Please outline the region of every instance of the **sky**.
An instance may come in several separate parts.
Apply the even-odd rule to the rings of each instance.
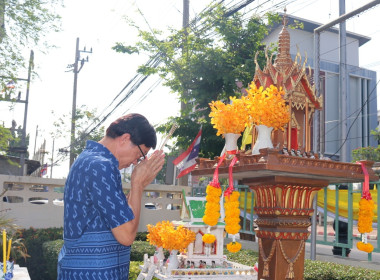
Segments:
[[[46,149],[49,153],[46,157],[51,158],[53,140],[50,133],[54,132],[53,121],[64,114],[71,114],[73,94],[73,72],[67,72],[67,64],[74,64],[76,39],[80,39],[79,49],[93,50],[92,54],[86,53],[80,57],[89,59],[78,75],[76,107],[84,105],[89,109],[96,109],[98,113],[107,112],[117,104],[112,101],[136,73],[137,67],[149,60],[145,54],[135,55],[118,54],[111,49],[117,41],[132,45],[137,39],[137,32],[126,23],[125,17],[130,18],[144,29],[154,28],[167,31],[169,26],[178,29],[182,27],[182,14],[183,4],[182,0],[111,0],[107,1],[89,0],[69,0],[64,2],[65,7],[56,9],[62,17],[62,31],[48,36],[48,41],[58,46],[45,54],[34,48],[36,69],[39,76],[32,81],[30,89],[27,126],[27,132],[30,136],[29,151],[31,155],[46,139]],[[136,112],[144,114],[153,125],[163,123],[168,117],[179,115],[180,105],[176,95],[167,88],[162,86],[161,81],[158,77],[151,77],[102,124],[107,127],[113,120],[125,113]],[[338,0],[256,0],[240,11],[262,15],[264,11],[283,12],[285,2],[288,14],[325,24],[339,16]],[[360,48],[360,66],[378,72],[378,80],[380,71],[380,53],[377,48],[380,44],[380,28],[377,17],[380,13],[379,5],[347,21],[347,30],[370,37],[372,39]],[[1,119],[7,119],[9,127],[11,119],[15,119],[20,126],[23,122],[24,106],[18,103],[11,113],[6,105],[0,104]],[[190,0],[190,20],[212,1],[206,0]],[[67,176],[69,164],[66,160],[53,168],[53,178],[62,178]],[[369,2],[369,1],[346,0],[346,12],[349,12]],[[69,146],[69,139],[56,139],[54,145],[54,158],[59,149]],[[228,6],[239,1],[224,1]],[[25,55],[28,59],[30,50],[25,50]],[[27,77],[25,73],[20,75]]]

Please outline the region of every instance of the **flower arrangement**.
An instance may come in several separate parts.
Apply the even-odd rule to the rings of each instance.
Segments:
[[[161,221],[163,222],[159,222],[155,225],[148,224],[147,227],[148,230],[147,239],[151,245],[153,245],[157,247],[162,247],[163,243],[161,237],[161,231],[165,231],[165,228],[168,226],[169,222],[167,221]]]
[[[234,97],[230,97],[231,104],[225,104],[221,101],[213,101],[209,104],[211,111],[209,115],[211,118],[211,123],[216,130],[217,128],[217,136],[222,135],[226,133],[230,133],[239,134],[244,131],[248,121],[248,114],[246,105],[243,99],[241,99]]]
[[[233,235],[237,234],[240,230],[240,221],[239,198],[240,194],[238,191],[234,191],[230,194],[224,197],[225,201],[224,205],[225,211],[225,219],[224,219],[226,224],[225,228],[226,232]],[[234,240],[228,244],[227,245],[227,249],[231,252],[238,252],[242,245]]]
[[[183,252],[185,251],[189,244],[195,240],[195,233],[188,229],[183,227],[182,225],[175,227],[171,222],[167,221],[161,221],[163,222],[158,222],[155,226],[151,225],[147,225],[148,231],[147,239],[150,243],[150,244],[158,247],[162,247],[168,250],[177,250]]]
[[[273,127],[273,129],[282,129],[285,124],[289,122],[290,118],[289,107],[286,103],[283,97],[285,93],[282,88],[278,89],[276,86],[272,85],[264,90],[263,87],[257,88],[255,83],[253,81],[247,90],[247,96],[243,96],[242,99],[243,103],[246,104],[251,124],[252,123],[256,125],[264,125],[268,127]]]

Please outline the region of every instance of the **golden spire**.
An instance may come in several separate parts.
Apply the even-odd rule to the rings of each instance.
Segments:
[[[279,34],[279,42],[278,53],[273,65],[277,70],[281,72],[286,72],[287,68],[291,66],[293,62],[290,55],[290,35],[286,27],[288,21],[286,13],[286,7],[284,10],[284,14],[282,24],[283,22],[283,27],[280,33]]]

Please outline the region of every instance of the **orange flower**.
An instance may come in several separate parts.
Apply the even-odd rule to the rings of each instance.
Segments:
[[[248,113],[245,101],[242,99],[238,99],[235,97],[230,97],[231,104],[225,104],[220,101],[213,101],[209,104],[212,112],[208,115],[211,117],[211,123],[216,130],[217,128],[217,136],[227,133],[231,133],[240,134],[245,128],[248,122]]]
[[[252,124],[258,125],[262,124],[275,129],[282,129],[283,131],[283,126],[290,121],[289,107],[286,103],[283,97],[285,93],[282,89],[278,90],[278,88],[272,85],[264,90],[263,87],[257,88],[254,82],[252,82],[247,90],[248,94],[247,96],[243,96],[242,99],[248,108],[249,120]]]
[[[207,234],[209,233],[205,234],[204,234],[202,238],[202,241],[205,243],[210,244],[214,243],[216,239],[215,235],[211,234]]]
[[[222,192],[220,188],[215,187],[211,185],[208,185],[206,189],[206,203],[205,210],[203,218],[203,222],[208,225],[211,226],[215,226],[217,223],[220,216],[220,197]]]
[[[239,199],[240,193],[236,191],[233,191],[229,196],[225,196],[224,199],[225,199],[224,206],[225,212],[225,216],[224,220],[226,224],[225,229],[227,233],[232,234],[237,234],[240,230],[240,216],[239,203]]]
[[[375,206],[373,200],[368,200],[364,198],[362,198],[359,203],[359,210],[358,227],[358,231],[363,234],[364,233],[369,233],[373,230],[372,225],[373,218],[374,214],[373,211]]]
[[[374,249],[373,245],[369,243],[364,243],[360,241],[360,242],[357,243],[357,248],[362,251],[369,253],[371,253]]]
[[[234,253],[240,251],[240,250],[242,246],[239,242],[229,242],[231,243],[227,244],[227,249],[229,252]]]
[[[160,247],[162,247],[168,250],[172,250],[185,251],[189,244],[195,240],[195,233],[188,229],[182,226],[178,226],[176,229],[171,222],[167,221],[163,221],[158,223],[154,226],[148,224],[148,234],[147,238],[150,244]]]

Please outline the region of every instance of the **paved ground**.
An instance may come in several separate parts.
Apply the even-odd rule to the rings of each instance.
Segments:
[[[372,253],[372,261],[368,261],[368,254],[364,252],[360,251],[356,248],[356,243],[359,241],[355,239],[349,257],[335,256],[332,252],[332,246],[324,245],[317,244],[316,249],[316,260],[322,261],[333,262],[341,264],[349,265],[357,267],[362,267],[375,270],[380,270],[380,253]],[[253,241],[240,240],[244,249],[250,249],[258,251],[258,243]],[[374,245],[375,248],[378,247],[377,232],[375,229],[369,236],[369,242]],[[327,226],[328,233],[327,240],[332,242],[335,238],[333,229],[331,224]],[[310,250],[311,244],[306,242],[305,251],[305,258],[310,259]],[[322,240],[323,236],[323,227],[317,226],[317,239]],[[353,234],[359,237],[360,235],[355,226]],[[225,245],[231,240],[227,238]]]

